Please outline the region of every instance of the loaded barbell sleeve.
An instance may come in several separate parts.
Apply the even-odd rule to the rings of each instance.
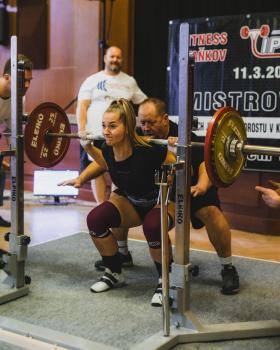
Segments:
[[[252,145],[239,143],[238,145],[237,143],[237,149],[242,152],[240,153],[251,154],[260,154],[271,155],[280,156],[280,149],[279,147],[275,147],[258,145]]]

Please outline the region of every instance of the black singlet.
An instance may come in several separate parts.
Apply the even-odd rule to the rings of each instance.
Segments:
[[[150,144],[152,146],[138,146],[133,148],[133,151],[131,156],[123,161],[115,161],[114,157],[113,148],[104,143],[102,147],[102,153],[107,165],[112,181],[125,196],[134,204],[138,206],[149,206],[157,200],[159,188],[155,183],[155,171],[159,170],[167,155],[167,148],[159,145]]]

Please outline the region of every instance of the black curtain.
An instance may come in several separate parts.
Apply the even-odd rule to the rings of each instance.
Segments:
[[[226,0],[148,0],[135,0],[135,31],[134,54],[134,75],[139,85],[147,95],[157,97],[166,100],[166,76],[168,49],[168,31],[169,21],[173,19],[181,19],[186,20],[189,18],[206,17],[221,16],[252,13],[275,12],[280,11],[280,0],[236,0],[232,1]]]

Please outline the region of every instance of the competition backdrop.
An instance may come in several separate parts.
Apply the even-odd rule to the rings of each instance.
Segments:
[[[249,143],[275,146],[279,147],[280,129],[280,13],[259,14],[191,19],[186,21],[190,24],[190,50],[195,56],[194,108],[194,116],[198,117],[199,127],[196,134],[201,137],[205,136],[208,122],[218,108],[228,105],[238,109],[245,121]],[[179,37],[179,32],[181,21],[170,21],[169,37],[168,95],[169,115],[178,115]],[[280,171],[280,156],[247,155],[246,169],[251,169],[271,171]]]

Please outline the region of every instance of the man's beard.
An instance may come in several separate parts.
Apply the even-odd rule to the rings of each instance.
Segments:
[[[110,64],[109,66],[109,70],[112,72],[117,73],[119,73],[121,69],[121,65],[117,65],[113,64],[115,65]]]

